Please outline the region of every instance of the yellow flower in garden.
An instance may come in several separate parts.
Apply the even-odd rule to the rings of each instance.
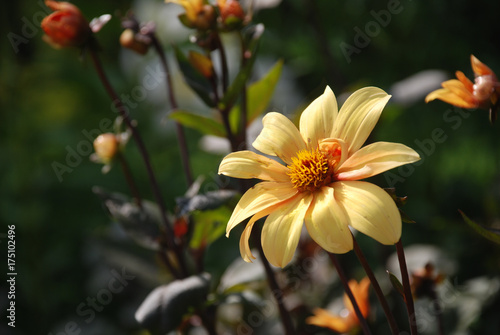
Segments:
[[[279,157],[286,165],[281,164],[274,160],[250,151],[234,152],[225,157],[219,166],[219,174],[246,179],[256,178],[263,180],[247,191],[236,206],[227,226],[227,235],[237,224],[251,217],[240,239],[240,251],[245,262],[255,258],[251,253],[248,241],[254,222],[268,215],[263,227],[261,241],[266,258],[275,266],[283,267],[289,263],[296,249],[304,221],[311,237],[328,252],[345,253],[353,248],[350,226],[386,245],[395,244],[401,237],[401,218],[395,203],[387,192],[375,185],[361,180],[401,165],[417,161],[420,157],[413,149],[398,143],[378,142],[362,147],[375,125],[390,96],[379,88],[367,87],[353,93],[338,112],[336,98],[328,86],[324,93],[309,105],[300,117],[300,132],[291,121],[282,114],[271,112],[263,118],[263,130],[252,145],[263,154]]]
[[[471,63],[473,71],[475,75],[475,81],[474,83],[465,76],[463,72],[459,71],[456,72],[457,79],[452,79],[442,83],[442,88],[428,94],[425,100],[427,102],[438,99],[455,106],[462,108],[483,108],[487,109],[497,104],[500,94],[500,84],[495,74],[491,69],[476,58],[475,56],[471,55]]]
[[[318,308],[314,310],[314,315],[306,319],[306,323],[330,329],[339,333],[347,333],[358,327],[360,323],[355,313],[352,303],[346,294],[344,294],[344,305],[346,308],[348,313],[344,316],[333,315],[324,309]],[[354,280],[349,281],[349,286],[357,303],[361,313],[365,319],[368,315],[370,310],[369,299],[369,289],[370,281],[368,277],[366,277],[358,283]]]

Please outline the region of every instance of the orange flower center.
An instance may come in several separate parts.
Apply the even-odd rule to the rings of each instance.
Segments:
[[[302,150],[298,152],[296,156],[292,158],[292,164],[287,166],[289,169],[288,174],[294,187],[302,191],[314,191],[330,183],[333,178],[333,171],[336,165],[337,164],[332,164],[331,155],[327,152],[315,149],[317,150]]]

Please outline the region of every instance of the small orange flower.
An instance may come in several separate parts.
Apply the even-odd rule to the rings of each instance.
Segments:
[[[347,333],[361,325],[356,315],[354,309],[350,300],[346,294],[344,294],[344,302],[347,312],[347,316],[341,316],[333,315],[324,309],[316,308],[313,316],[307,318],[306,321],[309,324],[331,329],[332,330],[339,333]],[[369,299],[369,289],[370,281],[367,276],[358,283],[354,280],[350,280],[348,284],[356,300],[362,315],[366,318],[368,315],[370,310]]]
[[[47,0],[45,3],[49,8],[55,11],[55,12],[44,18],[41,23],[41,26],[45,33],[43,39],[52,46],[56,48],[69,47],[81,47],[87,43],[91,35],[91,30],[88,22],[77,7],[70,3],[66,2],[59,2]]]
[[[465,76],[463,72],[459,71],[456,72],[457,79],[452,79],[442,83],[442,88],[428,94],[425,100],[427,102],[437,99],[461,108],[467,108],[472,109],[481,108],[488,109],[496,105],[500,96],[500,84],[494,72],[487,66],[480,61],[473,55],[471,55],[471,63],[473,71],[475,75],[475,79],[474,83]]]
[[[445,278],[443,274],[436,274],[433,264],[427,263],[423,268],[418,270],[411,274],[412,279],[411,282],[411,288],[414,298],[428,297],[434,300],[435,296],[435,289],[436,285],[442,282]]]

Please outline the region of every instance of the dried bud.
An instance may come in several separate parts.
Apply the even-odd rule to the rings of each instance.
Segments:
[[[41,23],[41,26],[45,33],[43,39],[55,48],[70,47],[83,47],[89,40],[92,33],[88,22],[77,7],[70,3],[66,2],[58,2],[49,0],[45,2],[48,7],[55,11],[55,12],[44,18]]]
[[[150,44],[151,43],[147,43],[142,39],[137,38],[137,34],[131,29],[125,29],[121,35],[120,38],[120,44],[124,47],[132,50],[142,55],[146,54],[149,48]]]
[[[207,78],[211,78],[212,77],[214,72],[213,65],[211,59],[204,55],[200,53],[194,51],[190,51],[188,57],[189,61],[193,67],[197,69],[203,76]]]
[[[93,143],[95,151],[97,157],[102,163],[106,164],[110,163],[117,153],[119,148],[119,142],[115,134],[111,133],[106,133],[100,135],[95,139]]]

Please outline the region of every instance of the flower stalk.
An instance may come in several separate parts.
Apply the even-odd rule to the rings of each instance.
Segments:
[[[405,257],[404,250],[401,239],[395,244],[396,246],[397,254],[401,272],[403,288],[404,288],[404,299],[407,309],[409,320],[411,335],[418,335],[415,310],[414,308],[414,304],[409,278]]]
[[[385,314],[392,332],[395,335],[399,334],[399,329],[395,320],[394,316],[391,311],[379,284],[359,245],[353,235],[353,246],[355,253],[369,278],[372,285],[379,301]]]
[[[335,268],[344,287],[344,289],[352,304],[355,313],[357,317],[363,331],[364,335],[370,335],[372,334],[364,317],[354,296],[350,287],[349,286],[347,278],[344,272],[336,255],[332,253],[328,253],[329,256]]]

